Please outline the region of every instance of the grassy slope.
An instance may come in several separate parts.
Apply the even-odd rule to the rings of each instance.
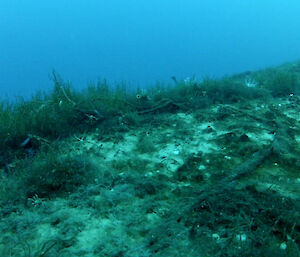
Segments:
[[[173,88],[157,88],[147,92],[127,93],[121,88],[111,93],[104,82],[82,93],[72,91],[71,87],[55,76],[55,88],[51,95],[37,96],[30,102],[20,102],[15,106],[3,105],[1,116],[1,142],[2,172],[0,194],[1,214],[0,256],[192,256],[273,256],[298,256],[300,241],[299,223],[300,135],[299,63],[293,63],[269,70],[242,74],[220,80],[208,80],[186,83],[180,82]],[[281,135],[280,152],[275,151],[258,167],[232,187],[222,182],[234,172],[236,167],[245,162],[256,152],[268,147],[277,134]],[[246,88],[244,84],[246,76],[258,82],[258,88]],[[29,143],[21,147],[28,138]]]

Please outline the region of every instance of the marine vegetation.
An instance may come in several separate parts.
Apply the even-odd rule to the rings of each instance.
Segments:
[[[74,90],[70,82],[66,82],[54,71],[52,75],[53,89],[50,93],[39,92],[29,100],[19,98],[12,102],[0,102],[0,255],[21,257],[84,256],[146,257],[165,256],[263,257],[275,256],[300,257],[300,159],[300,61],[272,68],[220,78],[184,79],[173,77],[168,85],[158,84],[146,89],[129,90],[124,83],[109,85],[104,79],[82,91]]]

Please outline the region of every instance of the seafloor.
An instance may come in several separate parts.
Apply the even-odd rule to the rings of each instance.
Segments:
[[[174,256],[204,257],[215,256],[300,256],[300,100],[299,95],[290,93],[286,96],[263,99],[250,99],[228,104],[224,103],[215,103],[196,110],[180,110],[169,112],[150,112],[139,115],[139,122],[123,129],[125,121],[111,124],[113,133],[108,136],[103,135],[101,126],[92,131],[55,140],[52,152],[55,156],[53,162],[68,162],[70,158],[83,160],[80,167],[73,167],[86,171],[86,176],[93,178],[87,183],[79,184],[69,189],[65,180],[51,191],[62,190],[59,194],[48,194],[44,184],[41,188],[37,186],[28,193],[24,201],[14,203],[2,202],[0,218],[0,256],[6,257],[15,256],[78,256],[85,257],[100,256],[129,257]],[[47,155],[35,153],[25,158],[30,159],[22,171],[28,173],[39,169]],[[3,167],[1,184],[13,184],[12,177]],[[43,184],[43,178],[37,175],[31,183]],[[49,174],[61,171],[49,167]]]

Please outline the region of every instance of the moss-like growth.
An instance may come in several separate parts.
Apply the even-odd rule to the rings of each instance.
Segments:
[[[136,149],[135,150],[139,153],[145,154],[146,153],[151,153],[157,150],[157,149],[154,142],[153,143],[153,139],[150,135],[146,134],[149,132],[145,132],[145,134],[140,137],[136,145]]]
[[[34,159],[29,168],[24,170],[23,181],[26,191],[26,195],[30,197],[37,195],[40,197],[47,197],[59,195],[59,194],[71,192],[78,187],[92,181],[93,177],[93,167],[87,155],[74,155],[67,153],[59,153],[51,151],[47,153],[41,153]]]
[[[265,88],[271,92],[272,96],[276,97],[280,97],[287,96],[290,94],[294,94],[296,90],[299,85],[299,81],[296,74],[290,71],[282,70],[269,69],[264,72],[258,74],[257,79],[262,88]]]
[[[49,198],[67,194],[72,192],[81,186],[92,182],[96,175],[95,173],[96,168],[89,157],[85,154],[77,154],[65,152],[58,149],[51,149],[47,151],[42,151],[34,157],[19,162],[10,170],[11,174],[1,180],[0,199],[2,204],[15,201],[24,201],[30,198],[36,197],[43,198]]]

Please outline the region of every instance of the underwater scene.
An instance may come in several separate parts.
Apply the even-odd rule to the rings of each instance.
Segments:
[[[54,87],[50,94],[38,94],[29,101],[19,100],[12,104],[2,101],[0,110],[1,162],[0,200],[1,212],[0,256],[209,256],[299,256],[300,252],[300,95],[300,61],[254,72],[247,72],[220,79],[205,79],[198,81],[193,79],[179,80],[173,77],[173,85],[167,88],[159,84],[147,90],[128,91],[124,83],[113,89],[103,80],[81,92],[76,91],[54,71],[52,75]]]
[[[71,0],[38,1],[34,0],[1,0],[0,17],[0,257],[300,257],[300,37],[299,0],[238,1],[160,0],[145,1],[135,0]]]

